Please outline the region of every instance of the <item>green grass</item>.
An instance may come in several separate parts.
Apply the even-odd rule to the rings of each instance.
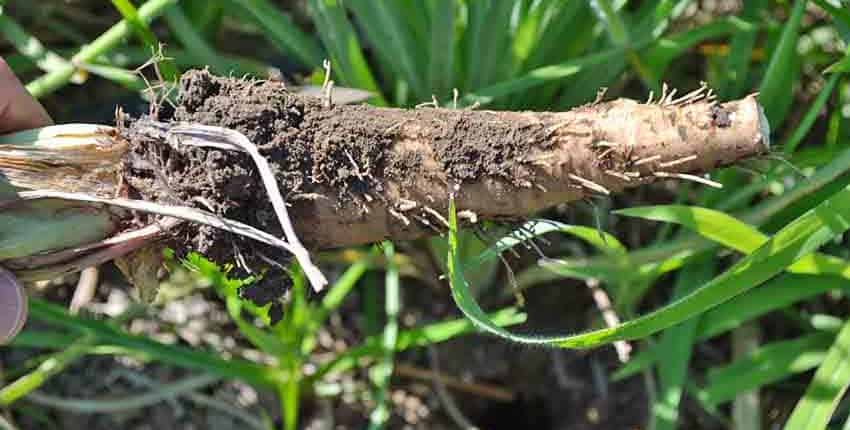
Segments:
[[[287,63],[302,76],[321,76],[323,59],[330,59],[336,85],[368,89],[375,105],[411,106],[434,99],[449,107],[456,88],[461,106],[478,104],[490,109],[564,110],[593,100],[599,87],[609,87],[612,94],[643,98],[666,82],[683,92],[705,79],[724,100],[757,92],[772,126],[773,152],[791,163],[765,159],[751,165],[763,175],[725,169],[713,177],[727,186],[722,192],[682,186],[676,204],[646,206],[640,197],[628,196],[624,201],[640,205],[601,216],[599,226],[530,220],[519,230],[481,245],[470,232],[455,230],[420,247],[436,256],[437,270],[447,271],[453,297],[465,318],[406,328],[398,327],[407,277],[423,276],[405,253],[388,243],[359,253],[356,261],[329,263],[339,274],[322,297],[309,297],[297,267],[291,267],[293,288],[281,322],[270,326],[268,310],[240,300],[237,289],[253,279],[230,279],[228,270],[194,255],[174,267],[184,267],[221,299],[244,341],[277,360],[273,366],[242,359],[225,359],[210,351],[169,345],[127,333],[122,321],[73,316],[56,305],[33,299],[30,316],[48,328],[25,331],[10,348],[38,348],[40,358],[7,374],[15,376],[0,391],[0,403],[23,412],[23,399],[70,364],[91,354],[123,355],[184,368],[210,377],[241,380],[279,394],[282,428],[298,429],[302,402],[328,387],[333,376],[362,369],[371,375],[372,428],[382,427],[390,415],[386,396],[394,382],[391,374],[399,353],[482,331],[516,342],[553,347],[587,348],[627,339],[641,347],[611,378],[618,380],[643,374],[653,392],[650,416],[655,429],[672,429],[681,424],[683,395],[692,395],[708,413],[728,423],[721,405],[752,389],[782,389],[800,398],[795,409],[782,412],[772,426],[821,429],[848,421],[848,408],[839,401],[850,380],[847,313],[832,305],[832,315],[811,316],[801,304],[847,299],[850,268],[844,235],[850,224],[850,121],[844,113],[850,108],[850,14],[834,0],[748,1],[734,15],[697,21],[686,15],[692,2],[668,0],[643,1],[427,1],[305,0],[299,8],[283,8],[269,0],[186,1],[166,0],[113,0],[116,21],[102,23],[103,34],[73,23],[55,34],[26,17],[0,13],[0,35],[10,43],[5,58],[20,75],[31,77],[26,87],[37,97],[61,101],[70,86],[106,79],[137,95],[147,87],[135,70],[163,45],[167,60],[158,66],[169,81],[188,68],[207,64],[217,73],[262,76],[269,67]],[[568,279],[601,281],[623,323],[566,336],[542,336],[503,328],[522,323],[526,315],[510,308],[488,314],[482,307],[494,290],[507,298],[518,288],[533,295],[535,285]],[[729,333],[742,324],[794,323],[798,329],[792,337],[769,340],[748,355],[717,364],[693,379],[695,350],[702,341],[725,342]],[[301,370],[314,359],[320,330],[354,293],[364,309],[361,343],[331,357],[306,376]],[[582,255],[560,252],[518,271],[515,283],[496,275],[500,255],[541,237],[582,250]],[[47,250],[63,224],[16,220],[26,235],[0,239],[0,259]],[[645,233],[637,241],[616,228],[622,222]],[[257,45],[250,50],[236,50],[229,41],[239,36]],[[786,382],[794,378],[808,382],[805,391]],[[564,289],[564,304],[582,292]],[[591,215],[576,207],[583,220]]]

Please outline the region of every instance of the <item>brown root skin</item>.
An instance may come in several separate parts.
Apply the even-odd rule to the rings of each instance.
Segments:
[[[378,199],[369,200],[359,196],[349,202],[334,198],[322,198],[295,206],[295,222],[305,241],[321,248],[373,242],[384,238],[409,239],[433,232],[421,219],[442,230],[442,221],[433,212],[445,214],[450,195],[454,195],[459,211],[468,211],[481,219],[529,216],[540,210],[560,203],[578,200],[593,194],[620,192],[626,188],[666,179],[681,173],[698,174],[767,152],[766,138],[763,134],[763,118],[754,97],[716,106],[709,103],[695,103],[682,106],[647,105],[624,99],[588,106],[562,113],[479,112],[434,110],[432,119],[409,118],[401,127],[390,150],[393,159],[421,159],[421,169],[406,178],[381,177],[384,190]],[[446,137],[434,132],[435,122],[451,120],[453,116],[461,118],[484,135],[493,136],[492,129],[533,130],[542,132],[508,133],[481,143],[480,153],[518,146],[513,161],[506,166],[511,176],[489,173],[459,181],[450,174],[452,165],[440,161],[435,148],[448,146],[437,141]],[[723,126],[717,124],[718,109],[730,118]],[[313,190],[322,196],[335,196],[332,189]],[[468,147],[468,142],[450,140],[449,146]],[[372,116],[382,116],[385,110],[372,108]]]

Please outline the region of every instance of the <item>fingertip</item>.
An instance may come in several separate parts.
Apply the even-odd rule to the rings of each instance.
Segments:
[[[35,128],[53,124],[52,120],[49,115],[39,102],[35,100],[23,85],[3,57],[0,57],[0,133]]]
[[[0,345],[8,343],[18,334],[25,324],[27,318],[28,310],[27,297],[22,286],[10,272],[0,267]]]

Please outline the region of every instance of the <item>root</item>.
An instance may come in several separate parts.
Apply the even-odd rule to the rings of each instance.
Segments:
[[[433,100],[429,109],[392,109],[336,104],[332,102],[330,70],[326,67],[326,81],[319,98],[292,94],[279,82],[214,77],[205,71],[187,72],[181,80],[175,113],[169,117],[117,118],[118,128],[81,129],[88,137],[44,135],[41,144],[19,146],[0,138],[0,175],[16,188],[57,190],[19,192],[19,199],[50,198],[82,200],[125,220],[134,217],[102,205],[186,220],[208,227],[181,225],[183,247],[232,259],[233,237],[218,231],[236,234],[293,253],[316,290],[327,283],[306,250],[334,248],[391,239],[404,240],[442,232],[447,224],[444,215],[452,195],[457,201],[459,217],[470,224],[486,220],[520,219],[557,204],[618,193],[627,188],[669,179],[685,180],[716,187],[721,185],[702,176],[712,170],[769,152],[769,126],[753,96],[719,105],[706,85],[681,97],[665,85],[659,99],[651,95],[646,103],[623,99],[603,101],[604,93],[594,103],[566,112],[503,112],[440,108]],[[247,266],[268,264],[257,253],[275,258],[273,248],[239,249],[245,242],[235,243]],[[154,222],[156,217],[135,216],[136,226]]]

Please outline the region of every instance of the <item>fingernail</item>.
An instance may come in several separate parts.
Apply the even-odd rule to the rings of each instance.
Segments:
[[[23,327],[27,318],[27,297],[22,286],[10,272],[0,267],[0,345],[7,343],[13,339]]]

